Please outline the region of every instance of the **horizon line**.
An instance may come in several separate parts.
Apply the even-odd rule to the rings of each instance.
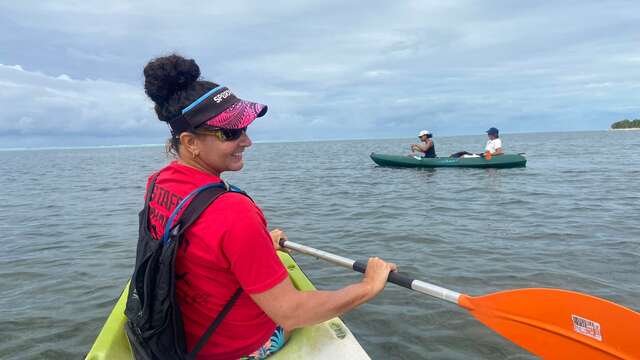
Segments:
[[[31,151],[54,150],[71,150],[94,149],[132,148],[143,147],[161,147],[166,145],[163,143],[155,144],[127,144],[105,145],[89,145],[67,146],[51,146],[29,147],[16,147],[4,148],[0,147],[0,152],[19,151]],[[409,139],[409,137],[378,137],[374,138],[342,138],[320,139],[296,139],[274,140],[258,140],[252,142],[255,144],[284,143],[311,142],[323,142],[346,141],[381,140],[396,140]],[[589,130],[551,131],[513,132],[507,132],[502,134],[508,135],[550,133],[583,132],[605,132],[612,129],[604,130]],[[485,135],[483,134],[461,134],[459,135],[448,135],[437,137],[440,138],[446,138]]]

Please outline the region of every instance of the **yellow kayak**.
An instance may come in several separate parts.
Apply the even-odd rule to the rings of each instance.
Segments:
[[[341,319],[336,317],[323,323],[293,331],[285,347],[269,358],[276,359],[338,359],[342,358],[351,359],[371,359],[367,354],[354,336]],[[124,330],[126,319],[124,312],[129,285],[128,283],[109,316],[86,358],[90,360],[123,359],[134,359]],[[291,256],[283,252],[278,251],[279,257],[288,270],[290,278],[297,289],[302,291],[316,289]]]

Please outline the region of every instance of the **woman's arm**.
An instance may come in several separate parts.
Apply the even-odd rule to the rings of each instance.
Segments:
[[[430,147],[426,144],[413,144],[412,147],[412,151],[425,152]]]
[[[340,315],[372,299],[384,289],[389,272],[397,268],[394,264],[385,262],[378,258],[370,258],[362,281],[335,291],[298,291],[288,278],[269,290],[256,294],[249,294],[256,303],[272,320],[280,325],[287,331],[297,328],[319,323]]]
[[[430,149],[433,145],[433,143],[431,139],[429,139],[425,144],[424,152],[425,152]]]
[[[412,144],[411,147],[411,151],[421,151],[420,145],[416,144]]]
[[[493,154],[491,155],[502,155],[503,153],[502,148],[497,148]]]

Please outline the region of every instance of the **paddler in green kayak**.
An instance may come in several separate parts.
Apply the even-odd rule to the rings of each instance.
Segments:
[[[411,144],[411,150],[414,154],[408,156],[419,156],[415,154],[418,153],[420,157],[427,158],[434,158],[438,155],[436,155],[435,147],[434,143],[432,139],[432,132],[425,130],[421,130],[418,135],[419,139],[424,143],[418,144]]]
[[[502,147],[502,143],[499,137],[499,131],[496,127],[492,127],[486,131],[487,135],[489,139],[485,147],[485,158],[487,155],[492,156],[503,155]]]
[[[279,240],[287,236],[280,230],[268,231],[267,222],[262,211],[249,197],[224,183],[227,190],[208,206],[185,232],[175,259],[175,294],[183,326],[187,353],[191,351],[227,303],[233,305],[213,334],[197,352],[197,358],[234,359],[242,358],[263,359],[283,347],[289,333],[294,329],[326,321],[351,310],[377,296],[385,286],[388,274],[397,267],[378,258],[370,258],[362,281],[334,291],[298,291],[291,282],[287,270],[276,254]],[[161,241],[184,202],[197,189],[214,184],[222,184],[221,174],[226,171],[239,171],[244,167],[243,154],[252,144],[246,129],[254,120],[267,114],[267,106],[241,99],[225,86],[200,79],[200,69],[194,60],[173,54],[152,60],[144,68],[145,92],[154,103],[158,118],[169,126],[171,134],[167,147],[176,159],[148,177],[147,188],[153,190],[148,197],[148,234],[156,241]],[[236,302],[227,302],[235,293],[240,294]]]
[[[488,140],[486,144],[484,153],[480,154],[475,154],[464,151],[458,152],[450,155],[450,157],[456,158],[463,157],[483,157],[488,160],[490,160],[492,156],[496,156],[504,154],[502,150],[502,143],[499,137],[499,131],[496,127],[491,127],[486,131],[488,138]]]

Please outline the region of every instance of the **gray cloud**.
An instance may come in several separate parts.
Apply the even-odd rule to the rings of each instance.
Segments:
[[[145,99],[144,95],[137,86],[102,80],[75,80],[64,74],[54,77],[37,72],[26,71],[20,66],[9,66],[0,64],[0,100],[3,105],[0,120],[0,134],[6,147],[22,146],[31,137],[41,138],[51,137],[55,144],[70,144],[69,139],[76,137],[136,137],[154,139],[166,130],[159,121],[152,116],[152,104]]]
[[[507,132],[603,129],[619,118],[640,116],[640,52],[638,48],[640,5],[632,1],[535,3],[457,1],[447,2],[415,1],[385,2],[291,1],[214,3],[204,2],[182,5],[166,2],[138,1],[44,3],[32,1],[1,5],[0,46],[0,63],[23,66],[24,71],[0,67],[0,137],[6,140],[13,137],[56,136],[71,144],[81,136],[103,135],[104,142],[128,141],[159,142],[166,136],[166,128],[154,118],[150,103],[143,97],[141,69],[150,58],[176,50],[199,61],[204,77],[228,85],[240,96],[270,104],[270,114],[253,125],[252,135],[259,140],[383,137],[407,137],[425,126],[440,134],[474,133],[493,125]],[[46,118],[57,125],[43,128],[34,125]],[[34,101],[23,101],[26,89]],[[56,78],[64,73],[72,80]],[[8,113],[6,105],[17,102]]]

